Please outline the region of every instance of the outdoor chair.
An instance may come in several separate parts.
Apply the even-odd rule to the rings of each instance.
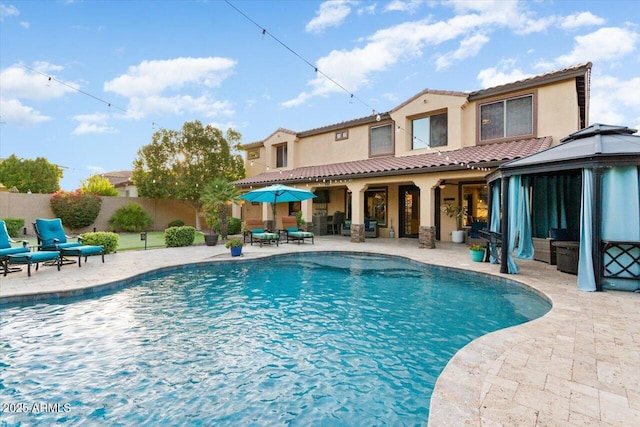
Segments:
[[[282,218],[283,231],[286,236],[286,242],[294,241],[299,244],[305,242],[305,239],[310,239],[312,244],[314,244],[314,233],[310,232],[304,231],[299,230],[296,217],[292,216],[287,216]]]
[[[341,235],[344,236],[351,236],[351,220],[346,220],[341,226]]]
[[[370,238],[377,238],[378,236],[377,221],[375,220],[365,219],[365,238],[369,237]]]
[[[22,241],[22,246],[13,246],[12,243],[17,243],[16,241],[12,240],[8,233],[5,221],[0,220],[0,267],[2,267],[6,275],[9,272],[21,270],[20,268],[16,268],[8,269],[8,256],[23,253],[29,252],[28,241]]]
[[[88,256],[100,255],[104,264],[104,246],[84,245],[80,236],[76,242],[69,242],[70,237],[66,235],[63,227],[62,222],[59,218],[51,219],[45,219],[39,218],[32,224],[38,240],[38,251],[59,251],[64,263],[76,262],[65,257],[77,257],[78,266],[81,266],[83,256],[86,263]]]
[[[264,224],[262,220],[248,219],[245,222],[247,227],[248,235],[250,239],[250,243],[252,246],[254,242],[259,243],[261,248],[264,243],[269,244],[273,242],[276,243],[276,246],[279,246],[279,234],[274,232],[265,231]]]
[[[336,211],[333,215],[328,217],[327,226],[328,230],[327,231],[333,235],[341,233],[341,228],[345,218],[345,214],[340,211]]]

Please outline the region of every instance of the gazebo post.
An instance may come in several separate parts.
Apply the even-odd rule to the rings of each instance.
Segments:
[[[602,239],[601,235],[602,231],[602,207],[600,203],[602,199],[602,188],[603,170],[600,165],[596,165],[593,170],[593,181],[594,196],[591,202],[593,215],[592,220],[592,252],[594,273],[596,289],[598,291],[602,291],[602,275],[603,271],[602,246]]]

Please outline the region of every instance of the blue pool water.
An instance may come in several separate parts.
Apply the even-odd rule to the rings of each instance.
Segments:
[[[69,425],[345,425],[424,425],[428,417],[429,400],[437,377],[453,354],[478,336],[542,316],[551,306],[539,296],[516,285],[468,273],[428,266],[397,257],[338,253],[284,255],[268,259],[221,263],[152,276],[117,292],[86,299],[6,308],[0,311],[0,425],[51,425],[57,422]]]

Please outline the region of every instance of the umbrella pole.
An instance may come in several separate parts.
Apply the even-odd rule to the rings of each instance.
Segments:
[[[273,223],[274,221],[273,228],[272,232],[276,232],[274,231],[277,230],[276,219],[276,205],[275,200],[273,204],[272,202]]]

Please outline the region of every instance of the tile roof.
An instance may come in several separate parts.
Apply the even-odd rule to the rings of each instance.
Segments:
[[[132,172],[131,170],[126,170],[124,171],[114,171],[101,174],[101,176],[109,180],[109,181],[114,187],[125,186],[131,182]]]
[[[479,168],[484,167],[494,167],[507,161],[527,156],[549,148],[552,142],[552,137],[543,137],[523,140],[466,147],[454,150],[399,157],[383,157],[347,162],[297,168],[289,170],[277,170],[264,173],[234,182],[237,186],[244,187],[252,185],[266,185],[274,183],[283,183],[306,182],[316,179],[343,179],[380,176],[392,176],[441,171],[465,169],[469,167]]]

